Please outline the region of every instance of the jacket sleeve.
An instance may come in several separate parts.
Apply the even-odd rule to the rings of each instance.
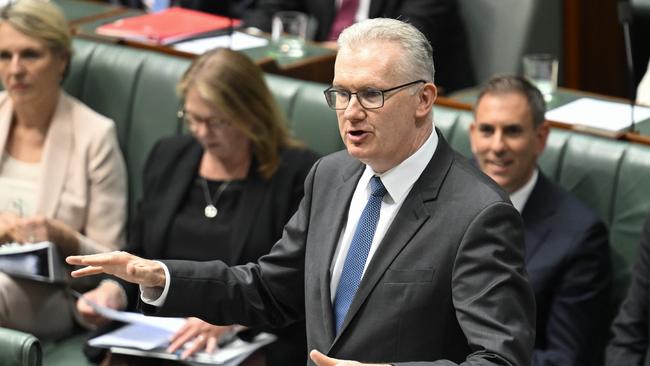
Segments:
[[[650,218],[645,224],[638,250],[638,257],[633,269],[631,283],[627,296],[623,302],[619,312],[613,323],[612,330],[613,337],[606,350],[606,365],[643,365],[646,361],[646,355],[648,351],[648,331],[649,327],[648,308],[648,288],[650,276]]]
[[[593,351],[596,345],[603,345],[604,334],[607,326],[607,305],[610,295],[612,272],[607,231],[603,223],[598,222],[582,233],[582,237],[574,238],[573,243],[575,249],[572,257],[565,265],[566,269],[557,280],[557,284],[549,310],[548,324],[544,324],[547,343],[543,349],[536,349],[533,355],[533,365],[537,366],[562,364],[569,365],[592,364]]]

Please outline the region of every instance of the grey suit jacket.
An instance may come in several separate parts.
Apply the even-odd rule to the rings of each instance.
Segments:
[[[296,214],[285,227],[283,236],[270,253],[254,264],[229,268],[219,261],[200,263],[164,260],[170,270],[171,282],[167,300],[158,314],[194,315],[216,323],[268,324],[279,325],[306,317],[308,349],[317,349],[333,357],[368,362],[412,362],[435,365],[529,365],[534,339],[534,298],[524,271],[522,221],[503,191],[449,147],[439,132],[440,141],[434,156],[410,192],[369,264],[340,333],[334,334],[330,287],[330,267],[352,195],[365,166],[344,151],[322,158],[312,169],[305,183],[305,196]],[[186,301],[199,295],[200,302]]]

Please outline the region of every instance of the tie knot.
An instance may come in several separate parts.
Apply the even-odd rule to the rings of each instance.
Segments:
[[[371,195],[377,197],[383,197],[386,193],[387,192],[380,178],[376,176],[373,176],[370,181],[371,187]]]

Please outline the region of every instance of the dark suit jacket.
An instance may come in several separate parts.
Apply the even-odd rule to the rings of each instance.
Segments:
[[[281,165],[269,181],[264,180],[257,171],[257,163],[253,162],[244,183],[243,194],[240,204],[244,209],[240,212],[235,229],[242,233],[236,241],[227,244],[237,249],[230,258],[217,258],[211,254],[209,246],[205,248],[204,256],[194,260],[210,260],[219,259],[232,265],[253,262],[268,252],[277,239],[281,237],[284,225],[294,213],[303,195],[303,184],[309,169],[316,160],[316,155],[307,150],[285,149],[280,153]],[[162,258],[166,245],[183,245],[183,243],[168,243],[166,237],[170,226],[189,188],[196,176],[203,150],[196,140],[190,134],[163,139],[156,144],[150,154],[143,173],[143,197],[140,203],[137,216],[131,229],[129,243],[125,250],[145,258]],[[286,364],[299,358],[304,362],[306,353],[301,349],[295,349],[296,345],[304,347],[305,337],[304,322],[286,329],[275,331],[282,339],[270,348],[274,353],[270,357],[278,357]],[[125,284],[125,288],[129,289],[129,304],[137,303],[137,286]],[[277,355],[284,352],[284,357]]]
[[[612,326],[613,337],[606,350],[606,366],[626,365],[625,366],[650,366],[650,245],[650,215],[644,226],[638,250],[638,256],[632,272],[631,284],[628,293]]]
[[[612,273],[607,229],[601,220],[581,202],[540,173],[536,184],[522,212],[525,227],[526,255],[526,268],[536,296],[537,310],[537,328],[536,343],[533,355],[533,365],[593,365],[592,357],[596,354],[607,326],[607,308]]]
[[[397,362],[420,361],[427,364],[450,365],[463,362],[467,365],[529,365],[534,339],[534,296],[525,276],[523,252],[523,229],[520,217],[500,188],[449,147],[439,132],[440,140],[435,154],[405,200],[370,263],[339,334],[334,334],[330,286],[330,266],[346,217],[351,197],[364,168],[363,164],[343,151],[323,158],[315,164],[305,183],[305,196],[297,212],[285,227],[282,239],[258,263],[230,268],[221,262],[164,261],[170,270],[170,289],[164,306],[158,309],[147,306],[145,310],[161,314],[194,315],[215,321],[228,321],[250,324],[267,323],[281,325],[295,319],[307,318],[308,349],[318,349],[334,357],[371,362]],[[186,298],[198,295],[203,299],[200,303],[187,302]]]
[[[405,20],[417,27],[425,35],[432,45],[436,71],[435,82],[448,92],[475,84],[464,29],[458,11],[457,1],[453,0],[371,0],[369,12],[369,18],[385,17]],[[245,25],[256,27],[268,32],[271,30],[271,20],[274,13],[281,10],[298,10],[314,17],[318,22],[315,37],[316,41],[326,41],[335,17],[335,0],[258,0],[256,7],[247,14],[244,19]]]

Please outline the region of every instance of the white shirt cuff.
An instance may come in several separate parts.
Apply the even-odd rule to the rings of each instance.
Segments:
[[[164,288],[156,287],[151,287],[140,285],[140,298],[144,303],[158,307],[162,306],[166,300],[170,285],[170,274],[168,269],[166,265],[159,261],[154,261],[162,265],[165,275],[165,284]]]

